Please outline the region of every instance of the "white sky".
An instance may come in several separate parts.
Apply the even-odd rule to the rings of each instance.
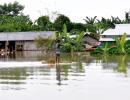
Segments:
[[[32,20],[36,19],[40,16],[42,15],[46,15],[51,14],[52,11],[56,11],[67,16],[72,20],[70,21],[77,22],[84,22],[85,17],[87,16],[91,17],[96,16],[98,16],[98,18],[104,17],[106,18],[110,18],[112,16],[119,16],[119,18],[124,18],[125,11],[130,11],[130,0],[0,0],[0,4],[7,3],[15,1],[17,1],[21,4],[25,6],[24,13],[29,15]],[[48,9],[49,12],[48,13],[46,9]]]

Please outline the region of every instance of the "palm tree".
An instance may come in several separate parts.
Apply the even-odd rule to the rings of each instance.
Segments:
[[[97,16],[92,17],[90,18],[86,16],[86,19],[84,19],[86,23],[86,24],[90,24],[93,25],[96,21]]]

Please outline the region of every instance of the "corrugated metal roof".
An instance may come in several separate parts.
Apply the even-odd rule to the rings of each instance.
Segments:
[[[44,38],[49,38],[47,37],[55,38],[55,31],[41,31],[39,32],[1,32],[0,35],[0,41],[8,41],[6,40],[11,41],[16,41],[29,40],[33,40],[38,36],[40,36]]]
[[[130,35],[130,24],[115,24],[115,29],[110,29],[106,30],[103,34],[100,35],[123,35],[123,33],[127,33],[127,35]]]
[[[100,38],[99,42],[100,41],[115,41],[115,39],[113,38]],[[130,38],[126,38],[126,40],[130,40]]]

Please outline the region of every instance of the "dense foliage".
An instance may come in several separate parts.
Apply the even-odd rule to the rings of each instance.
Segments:
[[[57,39],[61,41],[61,51],[64,52],[72,52],[76,51],[74,52],[79,51],[83,51],[84,47],[83,45],[83,41],[82,41],[84,36],[84,32],[81,32],[77,34],[73,39],[67,31],[67,28],[65,24],[63,26],[62,32],[57,32]]]
[[[5,3],[4,5],[0,5],[0,15],[5,15],[12,16],[16,16],[22,13],[22,11],[24,8],[24,6],[15,1],[12,5],[12,3],[7,4]]]
[[[32,21],[28,18],[30,17],[22,15],[20,16],[13,16],[15,17],[10,16],[2,15],[4,16],[0,16],[0,32],[7,32],[22,31],[30,31],[32,27]]]
[[[38,48],[40,48],[44,50],[54,50],[55,48],[55,44],[57,40],[60,41],[60,48],[62,52],[70,52],[72,53],[78,51],[83,51],[84,49],[83,41],[82,41],[84,36],[84,32],[81,32],[77,34],[74,38],[71,38],[70,34],[68,34],[66,25],[64,23],[63,28],[61,32],[56,32],[56,39],[54,40],[50,39],[52,38],[45,39],[42,37],[37,37],[35,40]]]
[[[57,31],[62,31],[62,28],[65,23],[68,28],[69,30],[71,26],[71,24],[70,26],[71,22],[70,20],[67,16],[60,14],[56,19],[54,22],[54,26]]]
[[[53,25],[49,18],[49,16],[42,16],[40,17],[36,20],[37,30],[44,31],[50,31],[54,30]]]
[[[90,53],[93,55],[108,54],[121,55],[130,54],[130,40],[127,40],[126,42],[126,33],[124,33],[121,38],[115,37],[115,44],[112,46],[108,46],[108,45],[107,41],[105,45],[102,46],[104,47],[100,47]]]
[[[126,19],[122,20],[117,17],[106,18],[102,18],[101,20],[97,19],[97,17],[90,17],[92,18],[87,17],[83,20],[87,23],[83,24],[84,23],[77,23],[71,22],[71,20],[66,16],[62,14],[58,14],[57,16],[59,16],[53,21],[55,22],[52,22],[49,16],[50,15],[41,16],[38,18],[33,22],[31,20],[29,17],[29,16],[23,14],[24,6],[18,3],[19,2],[16,2],[12,3],[0,5],[0,32],[11,32],[18,31],[16,32],[27,31],[57,31],[62,32],[62,28],[65,23],[67,27],[67,31],[71,34],[76,34],[81,32],[84,31],[90,32],[91,36],[97,39],[99,39],[99,35],[103,33],[103,32],[109,28],[113,28],[115,27],[114,24],[116,24],[129,23],[130,21],[129,17],[129,13],[126,12],[125,15]]]

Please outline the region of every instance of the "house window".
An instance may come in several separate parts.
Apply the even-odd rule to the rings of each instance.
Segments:
[[[23,45],[17,45],[16,48],[17,51],[22,51],[23,49]]]
[[[107,35],[102,35],[102,38],[105,38],[106,36]]]

